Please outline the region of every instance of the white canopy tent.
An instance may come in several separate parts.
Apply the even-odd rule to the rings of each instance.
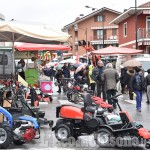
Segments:
[[[20,42],[37,43],[47,43],[51,44],[50,43],[54,44],[57,43],[57,44],[61,42],[69,42],[70,37],[71,36],[63,32],[54,30],[54,29],[49,26],[38,24],[20,23],[22,22],[12,21],[7,22],[5,21],[0,21],[0,41],[3,42]]]
[[[0,42],[12,42],[12,47],[14,48],[14,42],[26,42],[30,43],[51,44],[58,44],[62,42],[62,43],[67,42],[69,42],[71,36],[63,32],[59,31],[57,31],[48,26],[39,24],[34,24],[24,23],[16,21],[8,21],[10,22],[4,21],[0,21]],[[14,50],[13,51],[13,62],[14,60]],[[14,69],[13,72],[14,74]]]

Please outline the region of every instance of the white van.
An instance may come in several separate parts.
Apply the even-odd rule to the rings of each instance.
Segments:
[[[150,69],[150,58],[141,57],[139,58],[133,58],[135,59],[141,63],[142,65],[142,67],[144,71],[144,75],[145,77],[148,73],[147,72],[148,69]]]
[[[144,74],[145,77],[147,74],[147,70],[150,69],[150,54],[138,54],[136,55],[119,55],[116,62],[116,69],[120,74],[121,67],[124,62],[130,59],[134,59],[140,62],[141,62],[142,66],[142,68],[143,68],[145,73]]]

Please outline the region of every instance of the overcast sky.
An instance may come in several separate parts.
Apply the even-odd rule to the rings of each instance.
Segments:
[[[135,5],[135,0],[0,0],[0,12],[4,15],[6,20],[10,20],[13,19],[18,21],[31,22],[47,24],[55,28],[60,29],[64,26],[74,21],[76,17],[77,17],[81,14],[85,14],[86,15],[92,12],[92,10],[88,8],[85,8],[86,5],[99,9],[103,7],[107,7],[111,9],[113,9],[117,11],[123,12],[124,9],[128,9],[130,7],[134,7]],[[139,5],[148,1],[149,0],[137,0],[137,5]]]

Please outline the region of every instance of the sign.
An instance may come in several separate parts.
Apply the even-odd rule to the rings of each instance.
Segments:
[[[41,81],[40,86],[42,92],[47,93],[52,93],[52,82],[50,81]]]

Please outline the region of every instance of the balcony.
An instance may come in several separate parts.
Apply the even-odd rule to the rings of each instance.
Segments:
[[[110,36],[104,35],[104,44],[118,44],[119,42],[118,41],[118,37],[116,36]],[[102,35],[99,35],[95,36],[91,36],[90,39],[93,44],[102,44],[103,42],[103,36]]]
[[[138,40],[143,39],[150,39],[150,28],[139,28],[137,32],[138,34]]]
[[[104,40],[118,40],[118,37],[116,36],[110,36],[104,35]],[[95,36],[91,36],[91,40],[103,40],[103,35],[97,35]]]

